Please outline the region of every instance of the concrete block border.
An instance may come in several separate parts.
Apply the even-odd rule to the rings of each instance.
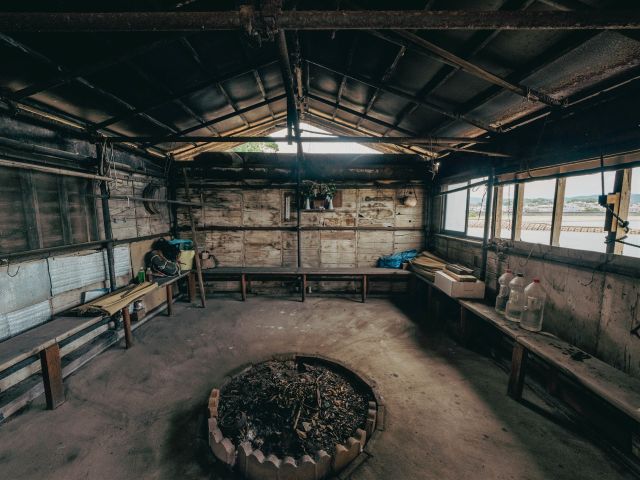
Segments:
[[[365,428],[356,430],[343,444],[336,444],[334,456],[321,449],[312,455],[304,455],[299,458],[286,457],[280,458],[274,455],[265,455],[260,449],[254,449],[248,441],[235,446],[232,441],[224,436],[218,425],[218,409],[222,387],[233,377],[252,367],[254,363],[236,368],[225,377],[225,381],[217,388],[212,389],[207,403],[208,415],[209,445],[216,458],[229,467],[235,468],[246,478],[250,480],[322,480],[330,478],[342,478],[344,473],[350,474],[372,454],[364,447],[383,431],[384,409],[383,399],[376,390],[375,382],[341,362],[318,354],[283,353],[274,355],[258,363],[272,360],[302,362],[327,366],[346,376],[362,388],[369,391],[375,400],[369,402]]]

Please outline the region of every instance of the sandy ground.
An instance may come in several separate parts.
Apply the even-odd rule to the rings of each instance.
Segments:
[[[244,303],[228,296],[210,299],[206,310],[178,304],[174,318],[159,316],[136,331],[134,348],[113,347],[66,380],[67,402],[55,411],[45,411],[43,398],[0,426],[0,479],[219,479],[236,477],[216,463],[206,444],[206,402],[209,391],[232,369],[275,353],[295,351],[325,354],[350,364],[375,380],[387,403],[386,429],[373,448],[373,455],[354,473],[353,479],[607,479],[630,478],[607,454],[581,438],[505,395],[507,376],[488,359],[460,347],[445,336],[424,333],[405,312],[400,301],[373,298],[364,305],[349,298],[311,298],[303,304],[293,299],[252,297]]]

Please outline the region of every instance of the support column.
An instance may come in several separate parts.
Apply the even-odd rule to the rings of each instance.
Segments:
[[[56,408],[65,401],[61,362],[59,345],[57,343],[48,347],[40,352],[40,358],[47,408],[52,410]]]
[[[123,318],[123,324],[125,336],[125,345],[128,350],[133,344],[133,340],[131,326],[131,320],[128,305],[121,310]]]
[[[173,316],[173,285],[171,284],[167,284],[165,288],[166,288],[167,313],[168,316]]]
[[[516,341],[515,341],[512,354],[512,360],[511,369],[508,386],[508,395],[517,400],[521,399],[524,386],[524,382],[527,358],[528,354],[526,348]]]
[[[103,222],[105,239],[107,242],[106,246],[107,256],[107,266],[111,292],[115,291],[116,287],[115,262],[114,258],[113,237],[109,204],[109,197],[110,195],[109,188],[105,180],[100,180],[100,191]],[[103,148],[101,144],[96,144],[96,150],[97,162],[99,166],[99,174],[103,174],[104,170],[103,159]]]
[[[196,282],[195,275],[193,271],[189,272],[189,273],[187,277],[187,281],[188,291],[189,300],[191,303],[195,302],[196,296]]]
[[[294,137],[297,145],[296,156],[296,166],[295,170],[296,174],[296,192],[295,196],[296,206],[297,260],[297,267],[302,269],[301,213],[300,194],[301,172],[301,168],[304,161],[304,157],[301,139],[298,110],[293,83],[293,75],[290,62],[288,49],[284,30],[279,30],[278,45],[280,59],[281,72],[287,98],[287,122],[289,133],[293,128]]]

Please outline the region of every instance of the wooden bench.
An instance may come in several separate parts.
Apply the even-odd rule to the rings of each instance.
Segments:
[[[534,355],[552,367],[555,372],[559,372],[580,386],[590,391],[610,405],[635,421],[640,423],[640,381],[581,350],[573,345],[545,332],[531,332],[523,329],[496,312],[493,307],[480,301],[460,299],[452,299],[460,304],[460,319],[463,342],[471,330],[473,317],[481,319],[513,340],[512,359],[507,391],[512,398],[521,400],[527,368],[528,355]],[[429,289],[437,288],[433,283],[419,276]]]
[[[192,271],[185,271],[174,277],[157,277],[153,280],[161,287],[165,287],[167,307],[167,316],[173,316],[173,285],[183,279],[187,280],[188,297],[190,302],[195,302],[196,288],[195,273]]]
[[[54,409],[65,401],[60,354],[60,343],[74,335],[103,321],[102,315],[87,317],[58,317],[40,326],[0,343],[0,373],[7,370],[32,356],[39,355],[40,359],[46,401],[48,409]]]
[[[242,299],[245,302],[247,295],[247,286],[251,279],[295,279],[300,283],[301,301],[305,302],[308,280],[342,281],[347,280],[361,281],[361,293],[362,303],[366,301],[368,290],[369,278],[412,278],[412,272],[398,269],[374,268],[306,268],[284,267],[220,267],[212,269],[207,269],[202,272],[205,280],[239,279]]]

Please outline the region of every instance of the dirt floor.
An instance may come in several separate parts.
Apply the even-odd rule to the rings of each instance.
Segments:
[[[371,298],[365,305],[348,298],[309,298],[305,303],[283,298],[251,297],[244,303],[228,296],[210,299],[206,310],[178,304],[174,318],[159,316],[134,332],[136,344],[131,350],[113,347],[66,380],[67,402],[55,411],[45,411],[42,397],[23,412],[0,425],[0,479],[224,479],[237,477],[219,466],[206,446],[206,403],[209,392],[231,370],[274,353],[294,351],[325,354],[350,364],[376,381],[387,405],[386,429],[373,447],[373,456],[354,472],[353,479],[603,479],[632,478],[603,451],[524,405],[506,397],[506,374],[488,359],[460,347],[444,335],[423,333],[399,301]]]

